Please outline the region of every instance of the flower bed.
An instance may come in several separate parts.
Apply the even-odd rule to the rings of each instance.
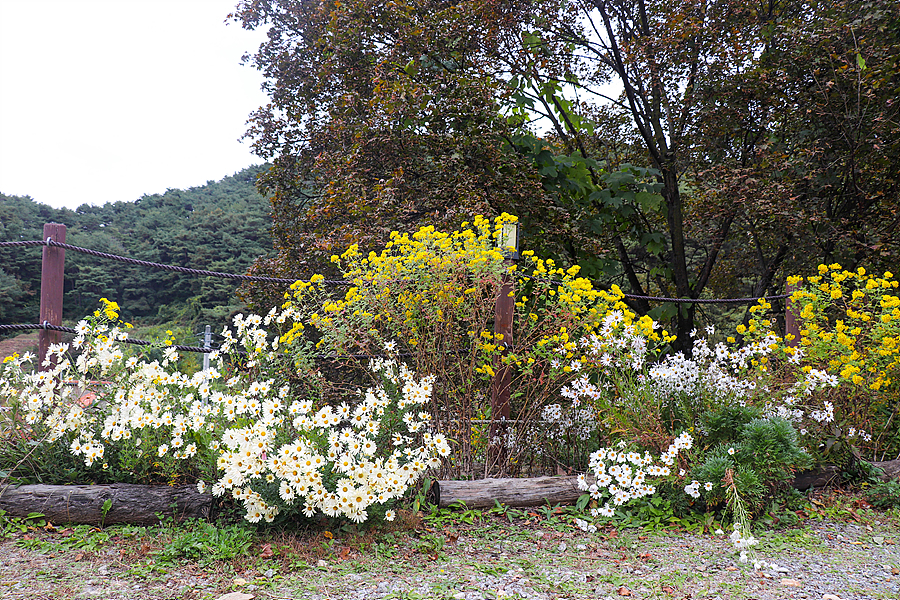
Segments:
[[[75,456],[85,478],[121,482],[120,478],[196,486],[241,504],[248,521],[272,521],[280,514],[324,515],[362,522],[372,517],[393,519],[395,503],[411,496],[424,473],[473,475],[476,464],[513,470],[537,463],[589,470],[593,480],[581,480],[584,515],[597,522],[617,516],[628,505],[662,493],[685,510],[725,510],[742,526],[791,484],[796,472],[829,459],[843,468],[854,460],[900,447],[897,424],[898,302],[891,273],[875,278],[829,266],[794,297],[804,324],[797,347],[772,333],[764,300],[755,307],[741,344],[708,328],[704,340],[697,331],[693,354],[660,356],[672,337],[657,323],[629,312],[620,289],[597,290],[572,267],[565,269],[527,254],[512,268],[493,243],[508,215],[492,223],[480,218],[461,231],[445,234],[426,228],[411,236],[397,234],[383,253],[364,256],[354,247],[335,259],[353,285],[339,294],[325,288],[321,276],[294,285],[284,304],[265,315],[237,316],[206,371],[184,371],[169,339],[144,355],[125,348],[128,326],[118,319],[118,306],[110,300],[80,324],[73,344],[51,346],[45,371],[36,371],[30,354],[5,360],[0,375],[0,392],[7,407],[4,469],[14,478],[39,455],[58,466]],[[522,276],[514,294],[517,325],[514,344],[489,330],[496,295],[506,275]],[[501,369],[512,372],[512,426],[490,430],[490,383]],[[88,392],[97,396],[89,405],[79,401]],[[869,323],[866,333],[847,319]],[[505,448],[503,455],[487,452],[492,445]],[[539,419],[557,425],[540,429]]]

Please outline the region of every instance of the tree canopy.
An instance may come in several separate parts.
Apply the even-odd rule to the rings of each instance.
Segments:
[[[463,221],[473,213],[515,212],[525,223],[528,246],[563,263],[581,262],[589,275],[619,283],[633,294],[700,298],[712,295],[760,295],[780,289],[786,269],[806,269],[821,261],[877,267],[897,258],[897,92],[900,42],[897,7],[859,0],[710,1],[664,2],[652,0],[403,2],[267,0],[244,0],[233,15],[246,28],[269,26],[268,39],[250,61],[266,75],[271,102],[252,115],[248,134],[260,154],[274,165],[260,182],[273,199],[277,259],[256,264],[259,271],[300,275],[323,265],[322,258],[353,242],[375,250],[391,229]],[[689,347],[697,304],[655,306],[636,298],[632,303],[639,312],[672,319],[680,347]]]

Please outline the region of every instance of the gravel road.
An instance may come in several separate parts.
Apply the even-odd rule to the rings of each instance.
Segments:
[[[235,591],[257,599],[362,600],[395,598],[480,600],[497,599],[745,599],[766,600],[796,598],[859,600],[900,598],[900,530],[897,521],[883,515],[852,523],[808,519],[798,528],[761,532],[756,557],[768,564],[759,570],[737,560],[725,535],[605,530],[590,535],[560,521],[535,521],[512,524],[498,518],[483,518],[472,524],[450,523],[369,535],[362,539],[323,538],[321,532],[254,544],[245,556],[227,562],[182,562],[161,566],[154,558],[166,535],[152,529],[130,537],[117,534],[97,549],[62,549],[60,533],[28,532],[0,542],[0,598],[33,600],[71,598],[104,600],[217,599]]]

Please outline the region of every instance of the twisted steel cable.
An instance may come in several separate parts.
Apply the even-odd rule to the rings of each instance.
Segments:
[[[42,324],[16,324],[6,325],[0,324],[0,333],[7,331],[50,330],[74,334],[78,333],[76,329],[63,326],[52,325],[48,323]],[[352,354],[345,355],[329,354],[330,355],[320,354],[313,355],[314,358],[327,359],[334,359],[346,358],[362,360],[376,358],[409,357],[415,355],[407,352],[390,355]],[[168,346],[180,351],[200,353],[211,353],[218,348],[180,345],[174,345]],[[160,343],[151,341],[125,338],[122,342],[136,345],[147,346]],[[246,351],[238,350],[237,354],[246,355]]]
[[[8,331],[39,330],[48,330],[57,331],[74,334],[78,333],[76,329],[63,326],[52,325],[47,322],[42,324],[24,324],[0,325],[0,332]],[[204,353],[214,352],[215,348],[206,348],[195,346],[173,345],[168,346],[180,351]],[[127,339],[121,340],[125,343],[143,346],[148,346],[159,342],[126,338]]]
[[[7,242],[0,242],[0,247],[31,246],[37,245],[57,247],[98,257],[146,267],[167,270],[201,276],[209,276],[236,280],[294,284],[299,279],[280,278],[243,275],[213,271],[195,269],[147,261],[111,254],[57,242],[49,239],[44,241],[38,240]],[[350,282],[342,280],[324,280],[320,283],[335,285],[350,285]]]
[[[644,300],[661,302],[684,303],[713,304],[718,303],[754,303],[763,299],[767,301],[789,298],[791,294],[785,294],[760,297],[750,297],[726,299],[703,299],[660,297],[629,294],[622,294],[625,299]],[[563,285],[562,281],[536,277],[527,275],[519,272],[517,276],[521,278],[559,285]]]
[[[143,266],[202,276],[210,276],[238,280],[254,281],[278,283],[295,283],[298,279],[279,278],[243,275],[195,269],[140,260],[111,254],[61,243],[49,239],[7,242],[0,242],[0,247],[30,246],[41,245],[52,246],[83,253],[102,258]],[[762,299],[767,301],[785,299],[791,295],[787,294],[759,297],[751,297],[724,299],[718,298],[710,299],[674,298],[624,294],[626,299],[673,303],[722,304],[739,304],[754,303]],[[535,277],[519,273],[516,275],[521,278],[561,285],[561,281]],[[322,280],[321,284],[351,286],[352,282],[345,280]]]

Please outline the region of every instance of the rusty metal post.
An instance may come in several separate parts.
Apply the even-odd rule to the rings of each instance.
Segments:
[[[508,423],[510,416],[510,392],[512,377],[512,367],[503,363],[503,359],[513,346],[513,320],[515,309],[515,297],[513,277],[507,272],[503,277],[499,292],[496,300],[494,326],[495,340],[502,348],[501,352],[495,359],[491,395],[491,421],[489,439],[488,465],[499,465],[501,475],[505,474],[507,457],[506,442]]]
[[[41,288],[40,295],[40,323],[60,326],[62,321],[64,270],[64,249],[51,246],[43,246],[42,253]],[[61,339],[61,332],[43,329],[39,333],[39,370],[49,370],[43,364],[50,345],[59,343]],[[43,226],[43,240],[50,240],[60,243],[65,243],[66,226],[62,224],[48,223]]]
[[[786,345],[795,347],[799,344],[800,330],[797,319],[798,313],[790,296],[799,289],[799,284],[786,283],[785,289],[785,293],[789,295],[785,302],[785,331]],[[788,337],[793,335],[793,339]]]

